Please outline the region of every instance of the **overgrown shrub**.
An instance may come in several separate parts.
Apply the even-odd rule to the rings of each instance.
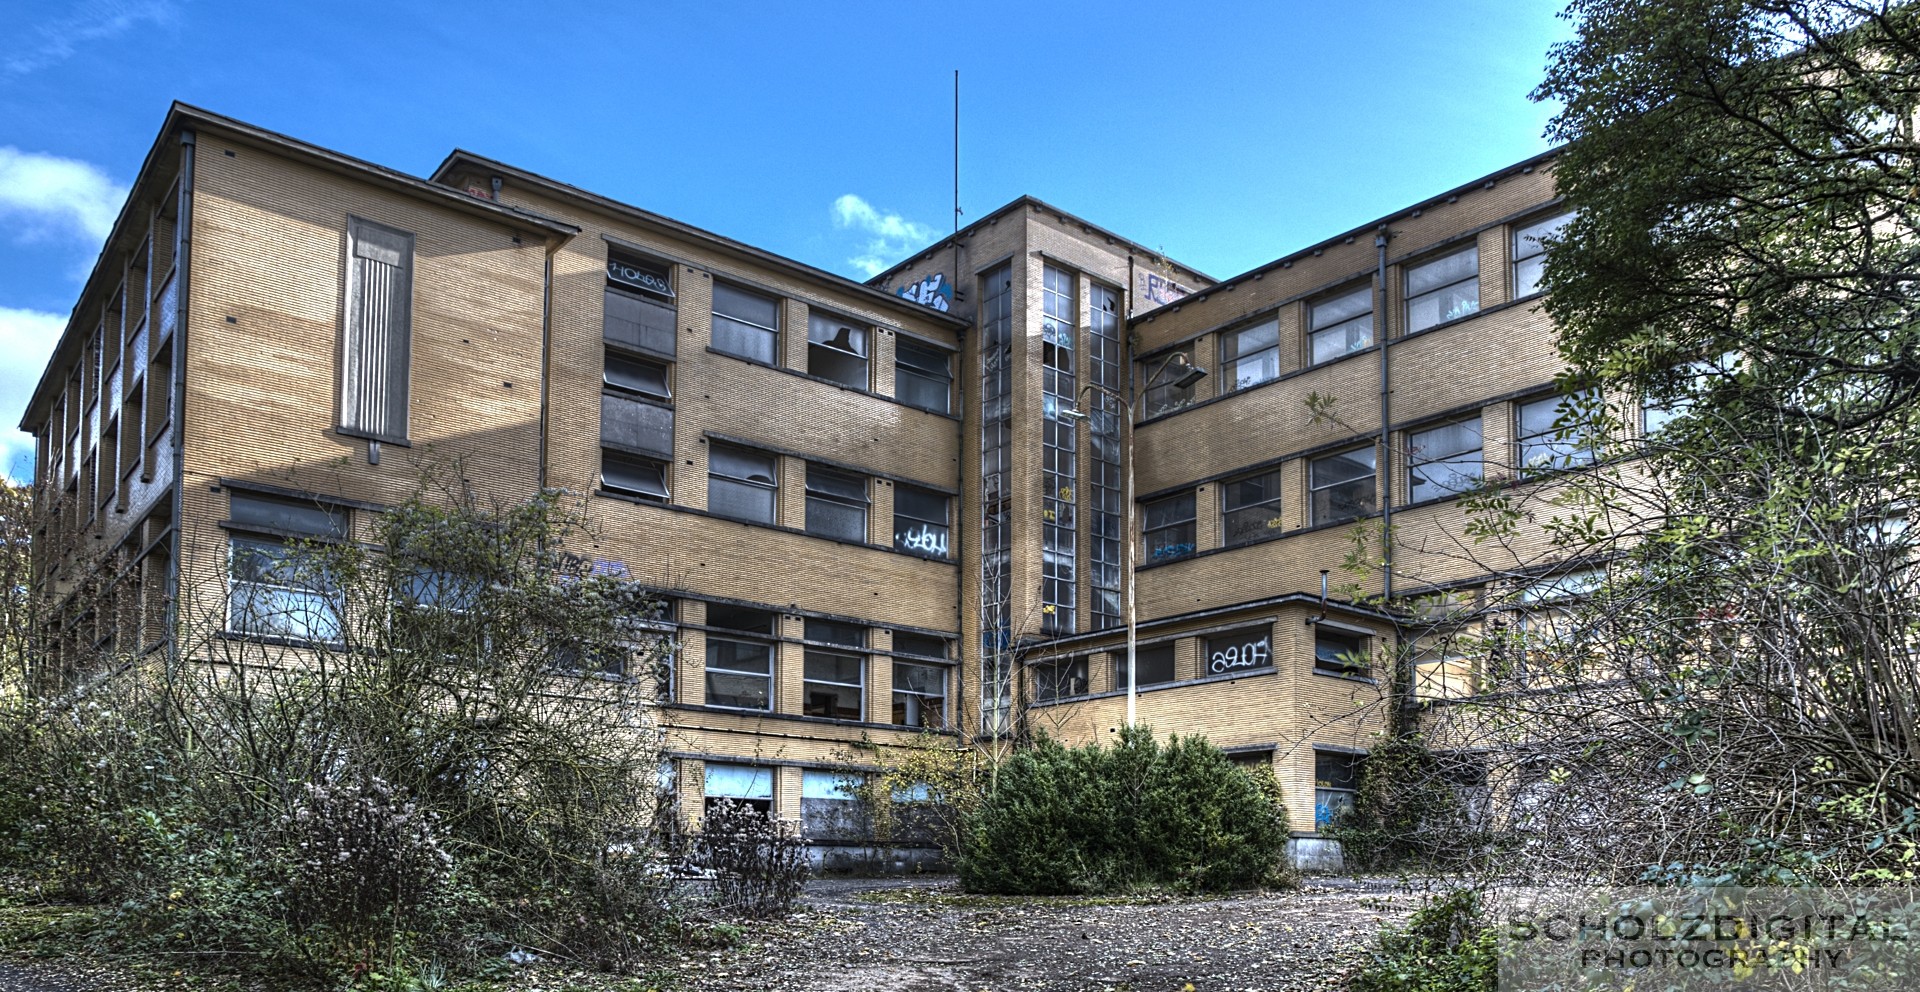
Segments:
[[[717,906],[739,915],[762,918],[782,916],[789,912],[807,877],[809,865],[803,839],[791,826],[746,804],[721,799],[708,808],[699,832],[692,841],[696,864],[712,873],[711,893]]]
[[[973,892],[1049,894],[1112,892],[1148,888],[1214,892],[1286,881],[1287,816],[1276,786],[1263,785],[1203,738],[1173,736],[1163,747],[1147,727],[1124,729],[1116,745],[1068,748],[1043,734],[1032,747],[1014,754],[999,771],[996,786],[968,819],[958,865],[963,886]]]
[[[1411,734],[1383,739],[1367,754],[1355,801],[1324,833],[1341,844],[1345,865],[1354,871],[1422,870],[1456,872],[1471,870],[1496,850],[1494,840],[1474,804],[1485,791],[1484,770],[1467,758],[1433,752],[1421,735]]]
[[[1383,930],[1377,946],[1349,982],[1350,992],[1495,992],[1498,957],[1494,931],[1483,919],[1480,894],[1471,889],[1452,892],[1435,899],[1414,913],[1404,927]]]
[[[11,868],[44,890],[107,905],[112,945],[202,955],[319,985],[405,986],[420,974],[452,974],[521,947],[595,966],[628,966],[648,954],[675,924],[670,885],[652,844],[657,748],[649,717],[656,647],[628,652],[624,645],[647,643],[650,602],[565,549],[584,521],[559,494],[497,508],[446,492],[395,507],[376,521],[374,543],[296,547],[273,566],[276,583],[313,594],[247,603],[249,611],[284,607],[289,630],[308,620],[321,596],[332,621],[325,641],[237,636],[227,630],[230,602],[189,597],[182,604],[179,657],[105,658],[65,686],[0,689],[0,827]]]

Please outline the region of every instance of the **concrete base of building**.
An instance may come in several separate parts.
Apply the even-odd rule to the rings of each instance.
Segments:
[[[1313,872],[1336,872],[1344,869],[1344,860],[1340,842],[1331,839],[1312,837],[1296,837],[1288,841],[1288,853],[1295,867],[1302,871]]]
[[[813,872],[886,875],[943,872],[950,870],[938,847],[896,847],[880,848],[850,845],[810,844],[807,852]]]

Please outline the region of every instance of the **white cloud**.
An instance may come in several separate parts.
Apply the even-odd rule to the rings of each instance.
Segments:
[[[17,24],[0,54],[0,68],[10,75],[24,75],[66,60],[74,55],[80,45],[117,36],[144,22],[166,23],[174,17],[177,5],[167,0],[87,0],[68,15],[25,28]]]
[[[848,259],[849,264],[869,277],[875,275],[891,266],[895,260],[931,241],[934,236],[933,229],[927,225],[908,220],[900,214],[880,211],[856,194],[845,194],[836,199],[831,208],[836,227],[859,230],[871,236],[862,253]]]
[[[30,237],[58,232],[84,237],[95,244],[103,243],[128,193],[128,187],[113,182],[103,171],[87,162],[0,146],[0,215],[15,222],[15,230]]]
[[[0,471],[18,481],[26,481],[31,476],[33,445],[31,436],[12,429],[23,413],[55,344],[67,323],[66,315],[0,306],[0,354],[8,355],[8,360],[0,365]]]

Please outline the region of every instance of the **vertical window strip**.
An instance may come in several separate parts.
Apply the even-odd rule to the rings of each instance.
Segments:
[[[1043,270],[1043,382],[1042,628],[1051,632],[1071,632],[1077,629],[1077,422],[1061,413],[1076,406],[1074,274],[1047,264]]]
[[[1091,510],[1089,555],[1092,629],[1105,629],[1121,625],[1122,544],[1122,469],[1120,379],[1119,297],[1116,289],[1095,283],[1090,290],[1088,373],[1092,384],[1115,392],[1090,391],[1089,437],[1092,448]]]
[[[1010,544],[1006,482],[1010,441],[1009,407],[1012,322],[1011,263],[995,268],[985,276],[981,314],[982,346],[982,412],[981,475],[982,495],[981,680],[981,730],[988,734],[1010,733],[1012,679],[1009,624]]]

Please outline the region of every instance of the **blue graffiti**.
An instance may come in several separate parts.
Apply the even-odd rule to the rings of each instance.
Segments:
[[[944,272],[923,278],[915,283],[904,286],[897,290],[897,295],[910,301],[924,305],[941,312],[946,312],[950,310],[954,294],[954,286],[945,280]]]

